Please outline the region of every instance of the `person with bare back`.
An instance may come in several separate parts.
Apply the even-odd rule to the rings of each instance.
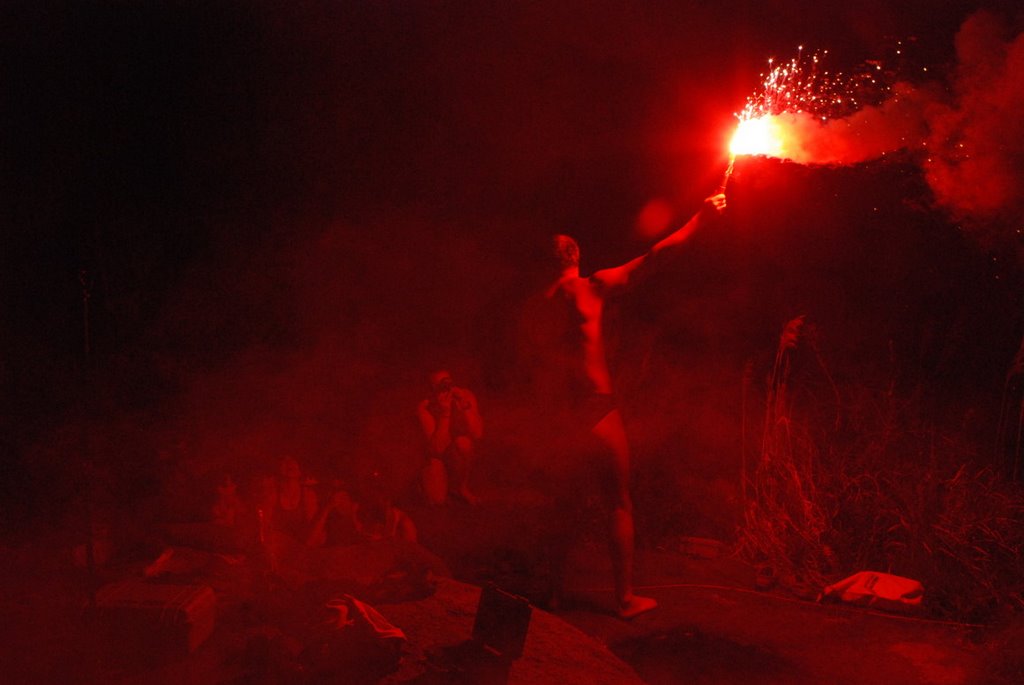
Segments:
[[[703,208],[683,226],[657,243],[646,253],[620,266],[596,271],[588,277],[580,276],[579,248],[575,240],[565,234],[552,237],[547,253],[550,267],[544,288],[528,313],[528,343],[535,362],[535,379],[541,386],[541,394],[561,407],[556,413],[563,434],[580,434],[585,445],[586,468],[600,472],[607,506],[610,510],[609,535],[618,615],[623,618],[631,618],[657,607],[656,600],[633,593],[634,522],[629,483],[630,452],[622,418],[616,404],[604,343],[603,318],[605,301],[608,296],[630,285],[642,271],[649,269],[662,259],[664,254],[684,242],[700,227],[725,210],[725,194],[717,194],[706,199]]]

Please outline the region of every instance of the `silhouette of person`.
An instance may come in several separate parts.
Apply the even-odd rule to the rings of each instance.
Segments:
[[[297,461],[291,457],[285,457],[280,461],[277,478],[275,479],[272,505],[269,512],[272,524],[280,532],[288,534],[294,540],[301,542],[306,540],[319,508],[318,498],[310,480],[306,477]]]
[[[353,524],[357,533],[362,539],[374,541],[379,540],[400,540],[406,542],[417,542],[417,530],[411,518],[405,512],[394,505],[378,471],[372,471],[363,478],[353,508]]]
[[[630,451],[621,415],[617,407],[603,339],[603,317],[605,301],[609,295],[630,285],[641,270],[649,269],[670,249],[683,243],[702,225],[725,209],[725,195],[719,194],[707,198],[702,209],[680,228],[654,245],[648,252],[620,266],[597,271],[588,277],[580,276],[579,248],[575,240],[566,235],[553,236],[546,256],[550,261],[544,288],[527,314],[531,352],[538,363],[536,380],[542,387],[542,395],[562,408],[557,412],[563,433],[581,435],[579,448],[587,452],[588,467],[600,471],[606,503],[610,510],[609,533],[618,615],[629,619],[657,606],[655,599],[636,595],[633,590],[634,519],[629,484]]]
[[[396,540],[407,542],[417,542],[417,528],[407,513],[395,506],[377,470],[362,478],[355,499],[339,484],[314,521],[313,528],[307,540],[307,546],[314,547],[354,544],[361,541]]]
[[[431,395],[418,404],[417,415],[427,444],[428,462],[423,471],[423,491],[429,503],[434,504],[444,503],[449,491],[471,505],[477,504],[480,500],[470,489],[468,481],[475,454],[476,443],[483,436],[483,424],[475,395],[467,388],[456,386],[449,371],[440,368],[429,375]]]
[[[336,480],[331,486],[330,494],[321,508],[313,522],[305,544],[311,547],[349,545],[357,541],[357,536],[355,528],[352,522],[356,505],[344,484]]]

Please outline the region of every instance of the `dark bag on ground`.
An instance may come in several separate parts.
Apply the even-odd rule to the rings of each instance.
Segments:
[[[96,613],[100,628],[106,634],[107,644],[116,645],[118,651],[136,658],[178,656],[192,652],[210,636],[215,625],[216,599],[213,590],[207,585],[182,585],[154,583],[134,579],[106,585],[96,593]]]

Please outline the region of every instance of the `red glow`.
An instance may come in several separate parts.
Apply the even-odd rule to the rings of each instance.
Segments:
[[[645,204],[636,217],[635,229],[638,235],[646,239],[650,239],[663,233],[673,219],[674,211],[672,206],[667,200],[660,198],[654,198]]]

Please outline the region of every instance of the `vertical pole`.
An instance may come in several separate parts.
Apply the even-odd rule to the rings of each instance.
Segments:
[[[83,412],[82,421],[82,462],[85,480],[86,532],[86,540],[85,544],[87,568],[89,577],[89,607],[94,611],[96,607],[96,569],[94,539],[93,482],[93,470],[88,431],[88,421]],[[90,284],[88,271],[83,269],[78,273],[82,296],[83,328],[83,390],[87,391],[90,385],[92,352],[91,347],[90,314]]]

